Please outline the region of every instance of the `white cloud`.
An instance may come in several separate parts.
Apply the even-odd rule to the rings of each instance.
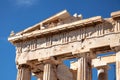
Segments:
[[[36,0],[16,0],[17,5],[22,6],[29,6],[33,5],[38,1]]]

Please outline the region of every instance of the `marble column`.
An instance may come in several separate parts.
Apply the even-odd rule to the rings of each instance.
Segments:
[[[98,80],[108,80],[108,72],[109,66],[105,65],[106,66],[102,66],[97,68],[98,70]]]
[[[27,65],[22,65],[18,67],[17,79],[15,80],[31,80],[31,71],[29,66]]]
[[[57,77],[56,79],[55,73],[53,68],[53,64],[47,63],[44,65],[44,67],[43,80],[57,80]]]
[[[77,80],[92,80],[92,72],[91,59],[89,56],[85,55],[83,56],[81,56],[78,60],[78,67],[77,76]]]
[[[120,51],[116,53],[116,80],[120,80]]]

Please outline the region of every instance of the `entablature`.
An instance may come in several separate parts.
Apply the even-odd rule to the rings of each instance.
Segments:
[[[66,55],[71,54],[67,57],[71,57],[71,55],[73,55],[89,52],[93,52],[96,50],[100,51],[101,53],[104,49],[105,52],[110,51],[112,51],[113,48],[117,46],[119,47],[120,45],[120,19],[116,19],[110,18],[104,19],[100,16],[95,17],[89,18],[87,19],[79,20],[69,23],[45,29],[32,31],[33,32],[29,32],[29,30],[32,30],[30,27],[27,33],[27,29],[25,30],[26,32],[24,33],[17,33],[9,37],[8,40],[16,46],[16,61],[18,64],[22,64],[32,60],[38,59],[39,61],[42,60],[48,59],[48,58],[56,56]],[[118,13],[115,15],[119,15]],[[48,21],[49,23],[49,20]]]

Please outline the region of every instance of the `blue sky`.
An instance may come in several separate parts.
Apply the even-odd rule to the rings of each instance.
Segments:
[[[20,31],[41,21],[65,9],[67,9],[70,13],[72,15],[77,12],[78,13],[83,15],[83,18],[87,18],[100,15],[105,18],[106,17],[110,17],[110,14],[111,12],[120,10],[120,0],[0,0],[0,38],[0,76],[0,80],[16,80],[16,74],[15,57],[15,47],[7,41],[7,39],[11,31],[13,30],[16,32]],[[112,68],[111,73],[109,70],[109,80],[114,80],[112,75],[114,74],[113,65]],[[95,79],[93,80],[96,80],[96,77],[92,77]],[[96,72],[93,74],[96,75]],[[35,77],[34,79],[31,80],[35,80]],[[68,65],[68,62],[67,63]]]

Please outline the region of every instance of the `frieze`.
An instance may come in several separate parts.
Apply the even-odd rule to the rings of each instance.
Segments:
[[[57,45],[65,44],[77,41],[82,41],[83,43],[84,39],[89,38],[102,36],[106,34],[113,33],[111,32],[116,32],[120,31],[120,26],[119,28],[120,22],[120,20],[117,21],[116,20],[114,25],[112,25],[112,23],[106,21],[106,22],[98,24],[99,25],[94,25],[89,27],[85,26],[87,27],[82,27],[78,29],[74,30],[70,30],[65,32],[62,32],[58,34],[54,34],[49,36],[50,35],[48,35],[44,37],[39,38],[28,41],[24,41],[22,44],[22,51],[21,49],[21,48],[18,47],[17,51],[19,52],[21,51],[23,52],[30,51],[37,49],[46,48]]]

